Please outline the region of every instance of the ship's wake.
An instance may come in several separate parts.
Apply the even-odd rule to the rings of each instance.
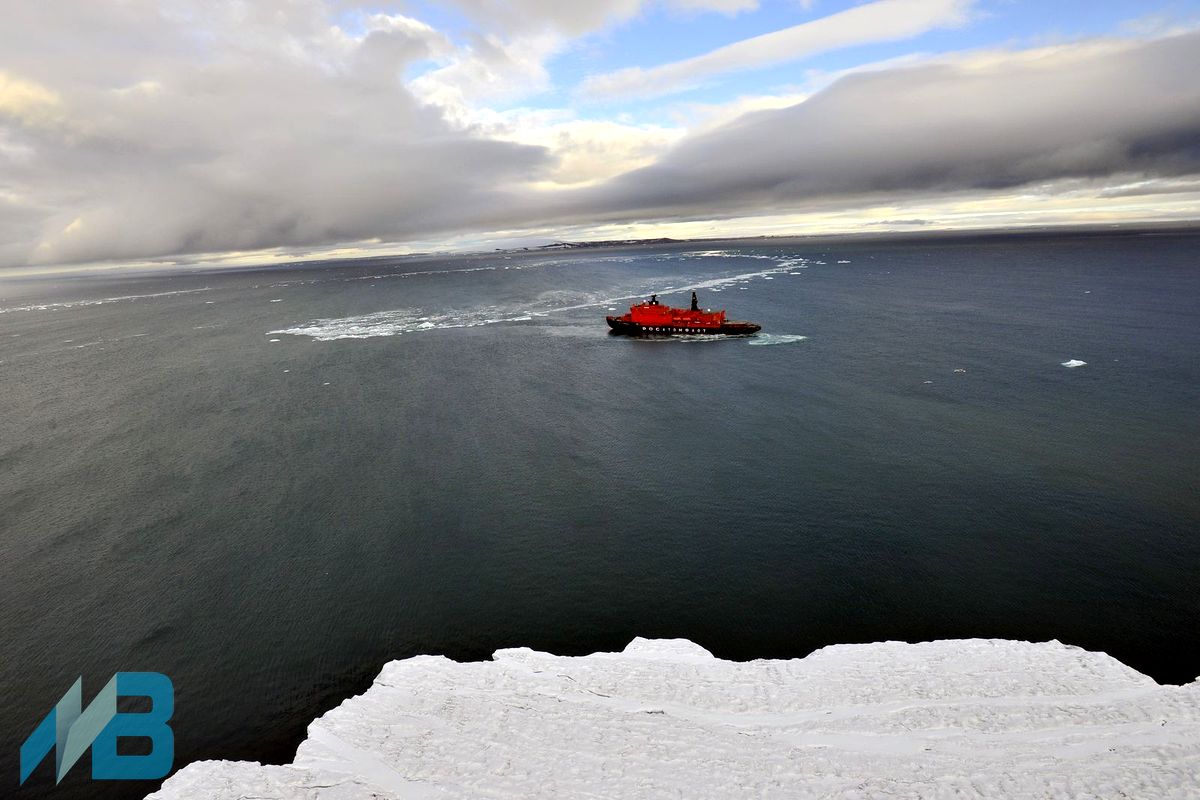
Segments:
[[[338,319],[319,319],[294,327],[270,331],[267,335],[280,334],[308,336],[320,341],[347,339],[361,339],[432,330],[475,327],[499,323],[529,322],[533,317],[528,314],[506,312],[494,307],[480,307],[474,309],[445,311],[441,313],[428,313],[418,309],[398,309]]]
[[[759,346],[776,345],[794,343],[806,340],[809,338],[803,335],[759,333],[752,338],[749,344]]]
[[[685,295],[693,291],[715,291],[734,286],[742,287],[757,279],[769,279],[776,275],[793,273],[807,263],[803,258],[754,255],[740,257],[774,261],[774,265],[765,269],[697,280],[683,279],[683,284],[646,283],[625,293],[600,297],[571,295],[559,292],[546,292],[527,305],[505,307],[486,305],[462,309],[444,309],[433,312],[417,308],[393,309],[348,317],[318,319],[290,327],[269,331],[267,335],[284,334],[309,337],[321,341],[392,336],[425,331],[475,327],[494,324],[528,322],[536,319],[590,309],[607,309],[625,301],[642,299],[653,293],[665,298],[677,294]],[[686,253],[658,260],[691,260],[714,257],[712,251],[699,254]],[[739,257],[736,253],[721,252],[724,257]],[[700,337],[679,337],[691,341]]]

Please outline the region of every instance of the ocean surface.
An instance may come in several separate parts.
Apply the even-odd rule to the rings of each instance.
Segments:
[[[285,268],[8,280],[0,283],[0,794],[32,798],[141,797],[159,782],[92,783],[86,755],[55,791],[50,759],[18,790],[17,747],[79,675],[86,704],[116,671],[159,670],[174,680],[176,767],[202,757],[288,762],[310,719],[366,688],[385,661],[425,653],[484,660],[498,647],[528,646],[565,655],[620,649],[633,637],[687,637],[726,659],[799,657],[829,643],[976,637],[1051,640],[1106,652],[1163,682],[1190,682],[1200,669],[1200,235],[1167,233],[839,240],[781,239],[331,262]],[[636,340],[609,336],[602,317],[650,294],[683,306],[696,286],[702,304],[763,325],[755,338]]]

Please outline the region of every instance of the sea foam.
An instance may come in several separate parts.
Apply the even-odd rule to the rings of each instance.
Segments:
[[[759,333],[748,340],[748,344],[756,346],[764,346],[794,343],[807,340],[807,336],[802,335]]]
[[[0,308],[0,314],[17,312],[40,311],[49,311],[103,305],[111,303],[124,302],[191,294],[212,291],[211,287],[135,295],[128,295],[103,298],[34,304],[4,308]]]

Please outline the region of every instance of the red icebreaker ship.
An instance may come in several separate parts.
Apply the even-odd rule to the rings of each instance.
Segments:
[[[746,335],[758,332],[762,328],[758,324],[741,321],[726,321],[724,310],[715,311],[699,310],[696,293],[692,292],[691,309],[675,308],[659,303],[655,294],[648,301],[631,306],[629,313],[619,316],[607,316],[606,320],[611,329],[610,333],[629,335],[703,334]]]

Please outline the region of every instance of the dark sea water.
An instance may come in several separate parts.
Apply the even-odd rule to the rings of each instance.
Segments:
[[[115,671],[161,670],[175,683],[176,766],[205,757],[288,762],[311,719],[367,686],[385,661],[426,652],[479,660],[501,647],[524,645],[569,655],[622,648],[633,636],[689,638],[727,659],[798,657],[829,643],[969,637],[1057,640],[1110,654],[1163,682],[1189,682],[1200,669],[1200,236],[1175,233],[854,241],[766,240],[531,254],[371,260],[268,270],[0,283],[0,644],[0,796],[140,797],[156,783],[92,783],[86,755],[55,792],[49,761],[18,791],[17,746],[80,674],[86,704]],[[763,324],[756,339],[637,341],[607,336],[602,315],[650,292],[681,306],[697,284],[702,304]]]

